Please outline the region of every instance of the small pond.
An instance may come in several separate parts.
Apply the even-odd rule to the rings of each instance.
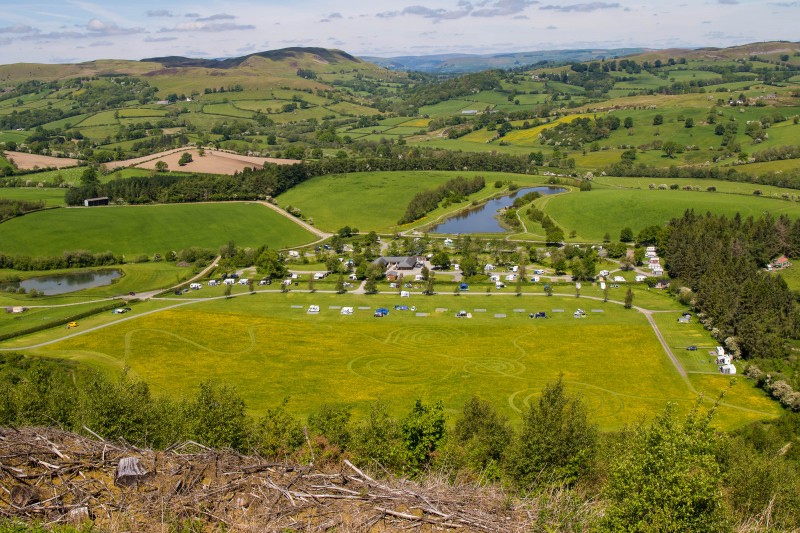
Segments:
[[[27,291],[34,289],[46,295],[56,295],[74,292],[90,288],[109,285],[123,273],[115,268],[95,271],[85,271],[70,273],[37,277],[32,278],[17,282],[3,283],[0,289],[4,290],[10,287],[17,289],[21,287]]]
[[[522,188],[508,195],[493,199],[480,206],[462,211],[442,223],[435,226],[429,230],[430,233],[447,234],[493,233],[501,233],[506,231],[495,217],[500,209],[510,206],[515,198],[531,192],[537,192],[543,195],[548,195],[565,192],[564,188],[541,186],[540,187]]]

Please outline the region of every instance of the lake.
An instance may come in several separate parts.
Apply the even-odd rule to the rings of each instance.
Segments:
[[[11,287],[24,289],[28,292],[33,289],[47,295],[56,295],[74,292],[85,289],[109,285],[123,273],[115,268],[93,271],[85,271],[70,273],[35,277],[18,282],[2,283],[2,290]]]
[[[495,198],[480,206],[462,211],[442,223],[435,226],[429,230],[430,233],[447,234],[492,233],[500,233],[508,231],[501,226],[496,217],[499,210],[512,204],[513,199],[531,192],[538,192],[543,195],[548,195],[565,192],[564,188],[541,186],[537,187],[521,188],[511,194]]]

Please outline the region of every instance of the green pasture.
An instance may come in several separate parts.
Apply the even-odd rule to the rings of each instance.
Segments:
[[[203,106],[203,113],[210,115],[219,115],[238,118],[244,118],[248,119],[253,117],[253,112],[248,110],[240,109],[233,104],[229,103],[221,103],[219,104],[208,104]]]
[[[39,183],[54,182],[60,177],[63,181],[65,183],[72,185],[78,185],[82,174],[86,168],[80,167],[70,167],[61,169],[25,174],[22,178],[31,183],[29,184],[35,185]]]
[[[595,187],[642,189],[649,189],[649,185],[678,185],[680,189],[687,186],[694,187],[699,187],[701,191],[705,191],[709,187],[715,187],[717,193],[728,194],[735,194],[751,196],[755,190],[760,190],[763,197],[769,197],[780,198],[783,194],[800,195],[798,190],[746,182],[738,182],[710,179],[674,178],[665,179],[642,177],[622,177],[594,176],[593,183]]]
[[[543,385],[563,374],[569,392],[581,394],[594,420],[605,430],[617,429],[660,411],[671,400],[688,409],[697,396],[666,356],[643,314],[616,305],[565,297],[435,296],[400,300],[396,295],[364,296],[274,292],[199,302],[120,323],[31,351],[37,355],[76,360],[116,373],[124,366],[149,383],[156,393],[177,397],[193,394],[199,381],[209,379],[235,385],[253,414],[259,414],[289,398],[287,409],[300,416],[325,403],[352,405],[358,418],[365,416],[369,403],[381,398],[399,415],[419,397],[427,402],[442,400],[450,416],[454,416],[473,393],[488,400],[517,423],[520,411],[537,397]],[[777,407],[761,402],[762,395],[745,381],[728,392],[728,404],[720,408],[719,424],[728,428],[777,415]],[[418,316],[412,311],[394,311],[394,304],[414,305],[429,316]],[[544,309],[551,318],[531,321],[526,313]],[[706,387],[726,387],[730,378],[715,376]],[[388,307],[390,315],[380,319],[371,316],[375,307]],[[354,306],[354,316],[341,316],[337,306]],[[461,308],[472,313],[472,319],[458,319],[453,316]],[[587,318],[572,318],[577,306],[587,310]],[[305,313],[309,304],[321,306],[317,316]],[[95,320],[87,318],[80,327],[93,327]],[[746,410],[733,407],[736,403],[751,406]]]
[[[105,111],[92,115],[81,122],[81,127],[103,126],[108,125],[118,125],[119,123],[118,117],[119,113],[115,111]]]
[[[0,188],[0,199],[22,200],[31,201],[39,201],[44,200],[47,206],[59,206],[64,205],[64,189],[52,188],[15,187]]]
[[[79,303],[129,294],[131,292],[141,292],[168,288],[183,282],[194,274],[193,267],[178,267],[175,263],[163,262],[131,263],[101,268],[121,270],[122,276],[109,285],[70,293],[32,298],[28,295],[0,291],[0,306],[53,306]],[[40,271],[17,271],[0,269],[0,280],[21,279],[79,272],[82,269],[71,269]],[[85,270],[99,270],[99,267]]]
[[[493,188],[494,181],[510,179],[519,183],[543,183],[546,178],[493,172],[418,171],[414,172],[369,172],[315,177],[289,190],[277,198],[282,208],[291,205],[300,208],[305,216],[313,219],[315,226],[334,232],[347,224],[364,232],[372,230],[385,233],[398,230],[397,222],[405,212],[409,202],[417,192],[437,187],[445,182],[458,176],[468,178],[478,175],[485,176],[487,187],[472,198],[482,198],[499,191]],[[465,202],[447,209],[438,209],[414,225],[429,223],[449,211],[469,204]]]
[[[580,192],[556,195],[538,200],[543,209],[567,232],[573,230],[577,232],[577,240],[600,241],[608,231],[615,240],[622,228],[630,227],[635,233],[647,226],[654,225],[664,226],[671,218],[680,216],[687,208],[702,213],[709,212],[731,216],[738,212],[745,217],[758,217],[770,212],[774,216],[785,214],[793,218],[800,216],[800,206],[796,203],[777,199],[749,196],[674,190],[594,190],[590,192]]]
[[[312,235],[289,219],[258,203],[218,203],[214,204],[183,204],[125,207],[73,208],[43,211],[16,218],[0,225],[0,239],[5,253],[38,256],[56,255],[65,250],[111,251],[123,254],[153,254],[195,246],[215,249],[231,240],[242,246],[255,247],[264,244],[277,248],[299,245],[314,240]]]
[[[3,143],[11,141],[19,143],[24,142],[30,134],[29,132],[11,131],[0,131],[0,142],[4,142]]]

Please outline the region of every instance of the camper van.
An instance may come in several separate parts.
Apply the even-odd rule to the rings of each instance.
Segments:
[[[194,290],[198,290],[201,289],[202,285],[199,283],[191,283],[190,285],[190,289]]]

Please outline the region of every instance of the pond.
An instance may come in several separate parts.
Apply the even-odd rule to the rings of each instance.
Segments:
[[[435,226],[429,230],[430,233],[447,234],[492,233],[500,233],[508,231],[501,226],[496,217],[499,210],[512,204],[514,198],[533,192],[537,192],[543,195],[548,195],[565,192],[564,188],[542,186],[536,187],[522,188],[508,195],[493,199],[480,206],[462,211],[442,223]]]
[[[37,277],[32,278],[17,282],[3,283],[0,289],[5,290],[11,287],[17,289],[21,287],[27,292],[33,289],[47,295],[56,295],[74,292],[85,289],[109,285],[123,273],[115,268],[95,271],[85,271],[70,273]]]

